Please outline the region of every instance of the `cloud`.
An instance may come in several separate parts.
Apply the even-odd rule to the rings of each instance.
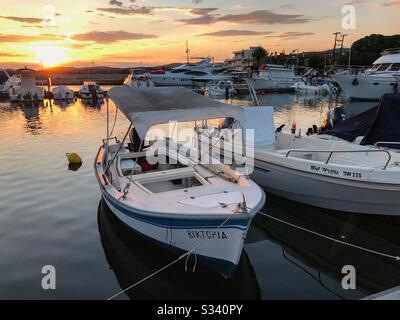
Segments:
[[[24,17],[10,16],[0,16],[1,19],[5,19],[19,22],[33,24],[41,23],[42,21],[42,19],[40,18]]]
[[[123,2],[116,0],[110,0],[109,3],[109,5],[121,7],[123,4]]]
[[[110,13],[129,16],[130,15],[147,15],[152,13],[154,8],[148,7],[141,7],[127,8],[123,8],[110,7],[106,8],[98,8],[95,10],[102,12]]]
[[[103,44],[107,44],[122,41],[128,41],[148,39],[154,39],[159,37],[151,34],[133,33],[122,31],[111,31],[107,32],[93,31],[88,33],[78,34],[71,37],[73,40],[80,41],[89,41]]]
[[[7,34],[0,34],[0,42],[12,43],[25,42],[29,42],[50,41],[63,40],[66,38],[65,37],[52,34],[27,35]]]
[[[201,24],[210,24],[218,22],[226,22],[238,24],[300,24],[305,23],[311,21],[311,19],[303,15],[299,14],[278,14],[273,12],[269,10],[260,10],[252,11],[247,13],[239,14],[232,14],[220,15],[210,14],[214,11],[218,9],[215,8],[208,8],[204,11],[195,11],[191,10],[190,13],[195,15],[199,15],[201,16],[187,19],[181,19],[176,21],[189,25],[190,24],[200,25]]]
[[[221,31],[207,33],[196,35],[199,37],[207,36],[214,37],[225,37],[244,36],[248,36],[267,35],[274,33],[272,32],[266,31],[262,32],[247,30],[223,30]]]
[[[269,10],[257,10],[248,13],[242,14],[230,14],[219,17],[216,18],[216,21],[221,21],[242,24],[297,24],[309,22],[310,18],[300,14],[278,14],[273,12]]]
[[[393,0],[395,1],[391,1],[384,3],[380,4],[380,7],[387,7],[400,6],[400,0]]]
[[[284,40],[291,40],[296,39],[300,37],[303,37],[315,35],[315,33],[309,32],[286,32],[279,35],[271,36],[270,37],[278,38]]]
[[[23,57],[24,55],[16,53],[2,52],[0,52],[0,58],[3,57]]]

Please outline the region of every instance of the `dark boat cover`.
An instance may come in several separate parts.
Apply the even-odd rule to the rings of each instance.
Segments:
[[[364,112],[351,118],[338,122],[336,126],[332,129],[327,130],[320,133],[322,134],[326,134],[330,135],[346,140],[350,142],[354,141],[358,136],[364,136],[371,124],[378,109],[378,106],[375,107]]]
[[[379,105],[358,115],[340,122],[332,129],[321,132],[321,134],[328,134],[351,142],[360,136],[364,136],[361,145],[372,145],[378,142],[400,142],[400,93],[384,94],[379,104]],[[392,144],[382,144],[382,146],[400,149],[400,145]]]
[[[366,132],[362,141],[361,144],[366,145],[372,145],[378,142],[400,142],[400,93],[395,93],[391,94],[385,94],[381,100],[372,123]],[[400,144],[385,144],[381,146],[400,149]]]

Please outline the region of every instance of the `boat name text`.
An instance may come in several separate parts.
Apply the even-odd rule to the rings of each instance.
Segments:
[[[191,239],[221,239],[219,240],[229,239],[224,231],[213,231],[195,230],[187,230],[188,236]]]

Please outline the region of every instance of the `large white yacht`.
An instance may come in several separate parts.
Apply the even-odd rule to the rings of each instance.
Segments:
[[[149,75],[150,80],[157,86],[177,86],[188,87],[192,88],[194,84],[192,79],[208,75],[212,75],[219,72],[223,69],[222,65],[212,63],[212,57],[207,57],[206,59],[201,61],[198,63],[187,63],[174,68],[170,71],[158,70],[151,72]]]
[[[378,100],[386,93],[392,93],[398,90],[400,79],[400,48],[385,50],[382,54],[382,56],[373,63],[372,67],[360,73],[354,73],[347,71],[335,74],[334,79],[340,86],[348,98],[352,99],[369,100]]]
[[[36,86],[35,71],[26,67],[17,71],[20,77],[20,82],[13,86],[9,90],[9,97],[12,102],[38,102],[42,101],[45,97],[45,92],[44,88],[40,86]]]

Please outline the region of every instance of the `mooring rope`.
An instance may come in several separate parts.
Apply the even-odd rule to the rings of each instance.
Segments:
[[[396,260],[398,262],[400,262],[400,256],[391,255],[367,248],[354,244],[337,239],[328,236],[309,229],[302,227],[281,219],[275,217],[263,212],[259,211],[258,213],[271,219],[292,227],[312,234],[331,241],[347,246],[361,250],[366,252],[371,253],[388,258]]]
[[[187,272],[187,265],[190,255],[194,254],[195,256],[195,264],[193,268],[193,272],[194,272],[197,264],[197,259],[196,250],[208,240],[209,238],[206,237],[200,241],[190,250],[186,252],[171,262],[159,269],[149,275],[145,277],[128,287],[122,290],[108,298],[107,300],[111,300],[123,293],[135,287],[149,279],[155,276],[166,269],[167,269],[181,260],[186,257],[187,257],[185,264],[185,269]],[[239,212],[240,208],[238,208],[219,225],[216,229],[216,231],[217,231],[225,225],[235,214]]]

